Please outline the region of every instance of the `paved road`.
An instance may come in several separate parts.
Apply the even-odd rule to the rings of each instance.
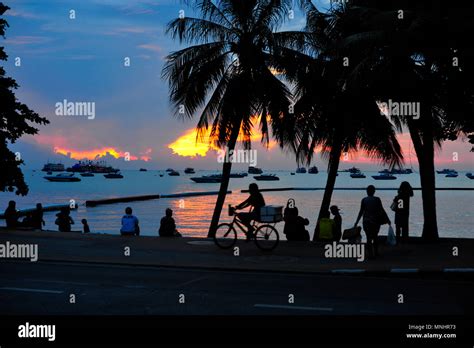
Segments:
[[[150,267],[118,266],[103,264],[36,262],[0,262],[0,313],[5,314],[38,315],[51,314],[107,314],[111,315],[128,314],[179,315],[236,314],[337,315],[353,314],[382,315],[452,315],[470,313],[474,309],[472,294],[473,280],[453,279],[421,279],[417,277],[375,277],[340,275],[326,275],[225,271],[212,271]],[[76,304],[69,303],[71,293],[76,297]],[[403,294],[404,304],[398,304],[399,294]],[[294,303],[289,303],[290,294],[294,295]],[[184,303],[180,303],[180,294],[184,295]]]

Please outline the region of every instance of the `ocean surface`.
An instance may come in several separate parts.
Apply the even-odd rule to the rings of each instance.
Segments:
[[[81,177],[81,182],[64,183],[50,182],[43,178],[46,174],[40,171],[25,170],[24,174],[31,191],[26,197],[17,196],[13,193],[0,193],[0,210],[4,210],[11,199],[17,201],[17,209],[33,208],[38,201],[44,205],[57,204],[68,204],[72,198],[79,204],[78,210],[72,212],[72,217],[75,221],[74,230],[82,230],[81,219],[87,218],[92,232],[119,234],[121,216],[127,206],[131,206],[140,221],[142,235],[158,235],[159,222],[167,207],[172,207],[179,231],[185,236],[206,237],[215,202],[217,196],[207,196],[183,198],[163,198],[155,200],[89,207],[85,207],[85,200],[149,194],[167,194],[185,192],[217,191],[220,184],[198,184],[189,179],[193,176],[215,174],[215,172],[197,170],[196,174],[186,175],[181,169],[181,177],[170,177],[162,171],[150,170],[146,172],[132,171],[122,171],[124,179],[106,179],[98,173],[93,177]],[[474,216],[473,207],[474,191],[437,191],[437,209],[440,236],[474,238]],[[323,194],[322,190],[315,191],[297,191],[265,192],[264,196],[267,204],[284,206],[289,198],[294,198],[301,215],[311,220],[307,230],[312,234]],[[259,188],[280,188],[284,187],[305,188],[324,188],[327,176],[325,171],[318,174],[302,174],[290,175],[290,171],[268,171],[264,174],[273,173],[280,177],[280,181],[268,182],[258,182]],[[402,181],[408,181],[414,187],[420,187],[418,174],[398,175],[397,180],[385,181],[377,181],[371,178],[376,172],[365,172],[367,179],[351,179],[348,173],[339,173],[336,184],[336,188],[364,188],[371,183],[377,188],[397,188]],[[360,206],[360,201],[365,195],[365,190],[335,190],[333,196],[332,204],[339,205],[343,219],[343,228],[351,227],[354,223]],[[233,191],[227,197],[221,218],[221,223],[231,219],[227,214],[227,204],[236,205],[247,197],[240,189],[247,189],[249,184],[255,181],[251,174],[247,177],[231,179],[229,190]],[[411,202],[410,223],[410,234],[416,236],[421,235],[423,220],[421,192],[416,190]],[[437,187],[473,188],[474,181],[467,178],[464,172],[459,172],[459,178],[447,178],[443,175],[437,175]],[[393,222],[393,213],[389,208],[396,191],[379,190],[375,194],[381,198],[387,212]],[[57,230],[54,222],[56,212],[45,213],[46,229]],[[275,225],[282,235],[283,221]],[[387,226],[383,226],[380,234],[387,234]],[[4,226],[4,220],[0,220],[0,224]]]

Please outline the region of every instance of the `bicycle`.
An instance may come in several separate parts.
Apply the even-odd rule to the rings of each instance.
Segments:
[[[245,226],[235,213],[235,208],[229,205],[229,216],[234,216],[232,223],[222,223],[218,225],[214,239],[216,245],[223,249],[228,249],[233,247],[237,240],[237,232],[235,226],[244,234],[247,236],[248,232]],[[279,234],[275,227],[268,222],[256,221],[252,221],[253,231],[251,237],[259,249],[265,251],[270,251],[276,248],[279,242]],[[272,224],[274,225],[280,221],[276,221]]]

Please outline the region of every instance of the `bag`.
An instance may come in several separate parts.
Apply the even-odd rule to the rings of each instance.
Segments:
[[[391,205],[390,208],[392,211],[396,212],[398,207],[397,202],[397,198],[398,196],[393,199],[395,200],[393,200]]]
[[[387,239],[387,245],[394,246],[396,245],[396,239],[395,234],[391,225],[389,225]]]
[[[360,226],[356,226],[358,227],[354,227],[344,230],[343,232],[342,239],[349,239],[359,237],[361,233],[361,229],[362,230]]]

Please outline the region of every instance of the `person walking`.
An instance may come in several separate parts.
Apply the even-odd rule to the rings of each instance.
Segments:
[[[376,190],[373,185],[369,185],[366,190],[368,196],[362,199],[359,213],[354,226],[356,228],[360,220],[363,216],[363,228],[367,238],[367,254],[370,259],[378,256],[378,235],[381,225],[387,224],[391,225],[391,222],[383,207],[382,203],[379,197],[374,196]]]

